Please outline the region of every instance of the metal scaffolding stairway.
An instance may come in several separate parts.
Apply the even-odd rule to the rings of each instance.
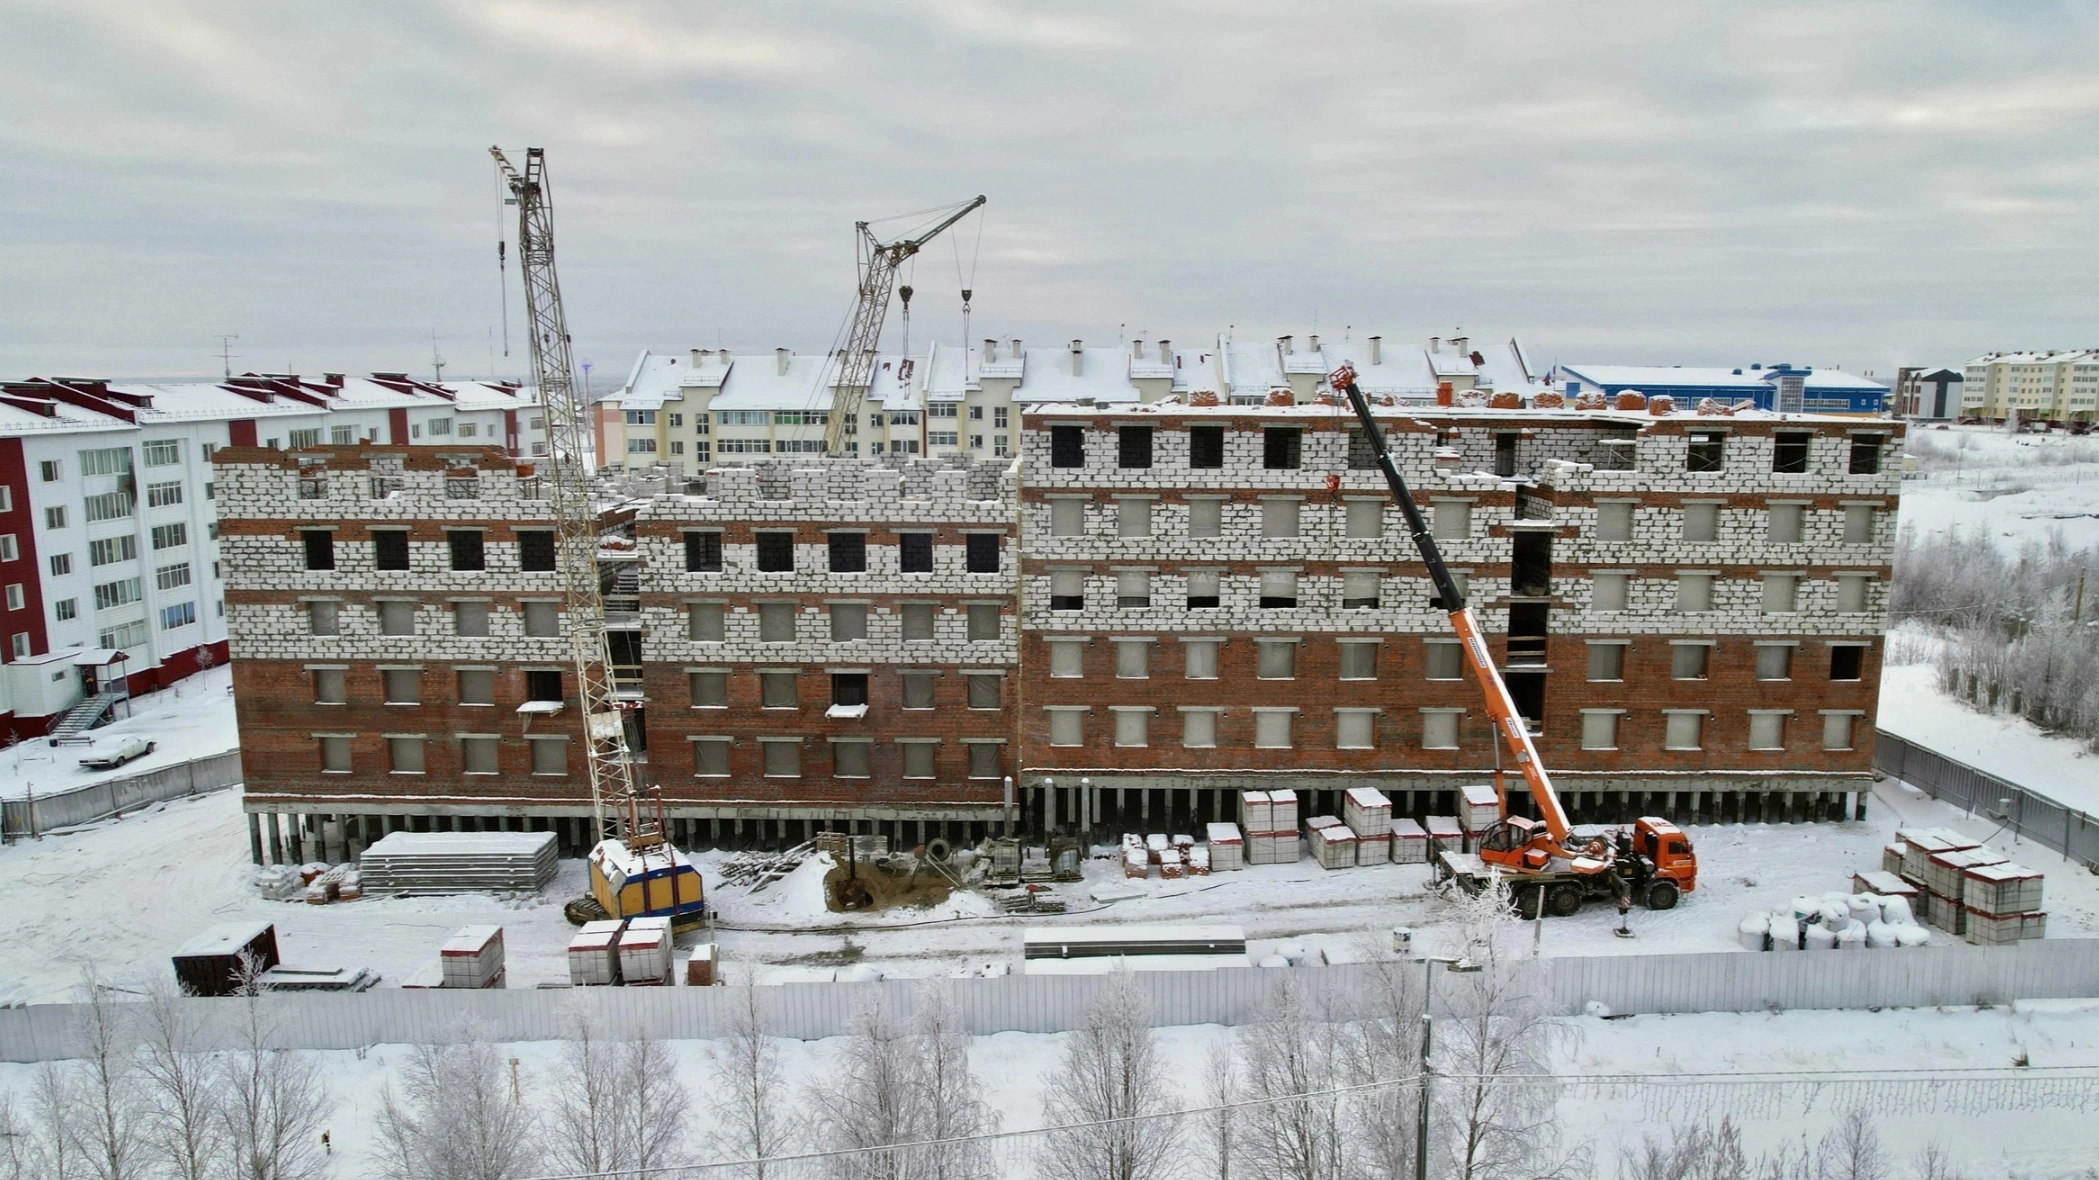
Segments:
[[[104,722],[117,701],[124,699],[125,693],[104,690],[86,698],[66,712],[48,734],[51,745],[86,745],[92,741],[85,732]]]

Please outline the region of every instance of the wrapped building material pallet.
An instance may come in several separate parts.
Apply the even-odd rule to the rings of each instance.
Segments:
[[[1145,845],[1149,862],[1153,864],[1159,864],[1163,853],[1171,848],[1171,844],[1167,835],[1160,833],[1155,833],[1145,836]]]
[[[1313,857],[1324,869],[1354,868],[1357,862],[1357,836],[1336,817],[1322,816],[1307,820],[1307,842]]]
[[[2002,945],[2029,939],[2039,939],[2045,937],[2046,914],[2037,912],[2000,914],[1991,914],[1970,908],[1966,911],[1964,936],[1969,943],[1979,945]]]
[[[1925,886],[1928,891],[1954,900],[1958,903],[1964,902],[1966,873],[1973,868],[2007,863],[2009,858],[1988,848],[1976,848],[1935,853],[1930,856],[1925,878]]]
[[[1856,894],[1872,894],[1884,897],[1902,897],[1915,906],[1920,890],[1903,879],[1896,871],[1856,872],[1852,879],[1852,891]]]
[[[1247,863],[1253,865],[1295,864],[1300,858],[1299,840],[1296,831],[1276,833],[1257,833],[1246,836]]]
[[[1371,866],[1389,864],[1391,859],[1392,836],[1388,833],[1368,837],[1356,832],[1356,863],[1360,866]]]
[[[1210,823],[1207,828],[1207,842],[1211,872],[1224,872],[1240,870],[1245,862],[1244,843],[1238,826],[1230,823]]]
[[[1904,848],[1904,859],[1900,873],[1907,879],[1922,882],[1929,882],[1929,858],[1934,854],[1978,847],[1980,842],[1943,828],[1898,829],[1897,838]]]
[[[687,960],[686,982],[687,986],[713,986],[717,978],[716,944],[706,943],[695,947]]]
[[[442,987],[456,989],[502,988],[505,971],[505,950],[502,926],[475,925],[461,928],[441,947]]]
[[[1186,871],[1189,876],[1208,876],[1212,870],[1210,845],[1194,845],[1187,849],[1184,855]]]
[[[673,939],[669,916],[649,917],[632,918],[617,942],[622,981],[629,986],[662,986],[672,983],[672,957]]]
[[[1287,831],[1295,833],[1300,825],[1298,799],[1294,790],[1285,789],[1268,792],[1271,806],[1271,825],[1269,831],[1275,833]]]
[[[1177,849],[1169,848],[1159,853],[1159,865],[1162,879],[1171,880],[1184,878],[1185,874],[1185,867],[1182,853]]]
[[[1430,856],[1443,852],[1463,852],[1463,830],[1455,817],[1429,816],[1426,821],[1426,831],[1430,846]]]
[[[1886,873],[1899,876],[1904,870],[1906,853],[1906,845],[1900,842],[1895,842],[1883,846],[1881,870]]]
[[[1971,914],[1978,912],[1993,915],[2022,914],[2041,911],[2043,904],[2043,874],[2008,862],[1972,867],[1964,873],[1962,901]]]
[[[620,982],[618,948],[618,940],[626,923],[616,918],[585,923],[568,943],[567,954],[571,984],[575,986],[610,986]]]
[[[1149,877],[1150,860],[1144,848],[1125,848],[1123,857],[1125,879],[1143,880]]]
[[[358,865],[363,892],[375,895],[443,894],[478,891],[513,892],[537,891],[552,881],[556,870],[556,838],[553,832],[523,833],[497,832],[394,832],[365,849]]]
[[[1925,904],[1925,920],[1928,924],[1957,935],[1965,933],[1966,911],[1960,899],[1946,897],[1933,892],[1926,892],[1923,896]]]
[[[1273,810],[1269,793],[1265,791],[1242,791],[1240,821],[1247,832],[1267,832],[1275,830],[1272,818]]]
[[[1391,829],[1392,809],[1389,799],[1380,791],[1366,786],[1348,789],[1345,795],[1343,821],[1361,840],[1389,835]]]
[[[1414,819],[1402,817],[1393,821],[1391,836],[1390,861],[1396,864],[1427,863],[1429,859],[1428,838],[1426,831]]]
[[[1458,789],[1459,814],[1457,818],[1464,831],[1473,833],[1482,832],[1502,818],[1500,797],[1491,784],[1471,784]]]

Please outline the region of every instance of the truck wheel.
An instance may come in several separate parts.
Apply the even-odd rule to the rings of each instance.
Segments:
[[[1545,891],[1541,888],[1527,888],[1518,892],[1515,897],[1515,906],[1518,916],[1525,921],[1535,920],[1539,914]]]
[[[1583,903],[1582,891],[1578,886],[1571,884],[1560,884],[1552,888],[1547,899],[1547,913],[1557,917],[1570,917],[1579,912]]]
[[[1680,889],[1673,881],[1659,880],[1650,884],[1645,893],[1645,903],[1650,910],[1669,910],[1676,906],[1680,897]]]

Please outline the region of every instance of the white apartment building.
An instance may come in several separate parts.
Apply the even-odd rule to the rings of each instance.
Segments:
[[[248,374],[217,383],[150,384],[74,379],[34,379],[0,383],[0,682],[0,717],[18,737],[41,734],[91,689],[121,673],[130,693],[155,689],[228,656],[212,454],[230,444],[302,450],[376,441],[439,447],[452,443],[501,446],[521,455],[545,453],[545,425],[534,391],[476,381],[438,384],[384,372],[367,378]]]
[[[2037,352],[1988,353],[1970,360],[1963,367],[1961,415],[2003,421],[2015,414],[2025,421],[2092,422],[2099,407],[2099,350],[2054,350]]]
[[[881,354],[858,420],[848,427],[847,450],[860,458],[893,455],[1001,459],[1016,453],[1020,411],[1031,405],[1063,403],[1104,406],[1155,402],[1176,394],[1240,406],[1309,401],[1324,375],[1346,362],[1356,365],[1364,390],[1415,405],[1433,405],[1439,383],[1460,391],[1490,388],[1527,394],[1546,388],[1516,340],[1478,350],[1467,337],[1431,338],[1426,348],[1386,347],[1381,336],[1341,342],[1283,336],[1273,341],[1240,341],[1228,333],[1201,347],[1178,347],[1165,338],[1104,347],[1073,339],[1063,346],[1031,347],[1018,339],[987,339],[972,349],[934,343],[922,359]],[[799,355],[783,347],[769,355],[698,349],[685,356],[641,353],[622,388],[599,403],[594,425],[601,465],[637,468],[656,463],[682,464],[689,474],[717,465],[761,461],[768,456],[821,453],[839,370],[836,357]]]

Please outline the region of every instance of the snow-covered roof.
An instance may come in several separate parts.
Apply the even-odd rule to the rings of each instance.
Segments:
[[[1090,398],[1099,403],[1134,402],[1138,400],[1138,391],[1129,377],[1130,354],[1122,347],[1083,347],[1078,354],[1081,358],[1078,374],[1073,372],[1073,352],[1066,348],[1026,348],[1022,379],[1013,396],[1016,402],[1078,401]]]
[[[1766,389],[1783,373],[1799,374],[1805,378],[1804,388],[1809,391],[1886,391],[1885,384],[1834,369],[1724,368],[1715,367],[1561,364],[1560,369],[1590,383],[1608,387],[1622,386],[1664,391],[1673,388],[1739,388],[1746,392]]]
[[[1978,365],[2001,363],[2017,365],[2024,364],[2052,364],[2082,362],[2091,362],[2099,359],[2099,351],[2089,350],[2049,350],[2003,353],[1988,353],[1971,359],[1965,364]]]

